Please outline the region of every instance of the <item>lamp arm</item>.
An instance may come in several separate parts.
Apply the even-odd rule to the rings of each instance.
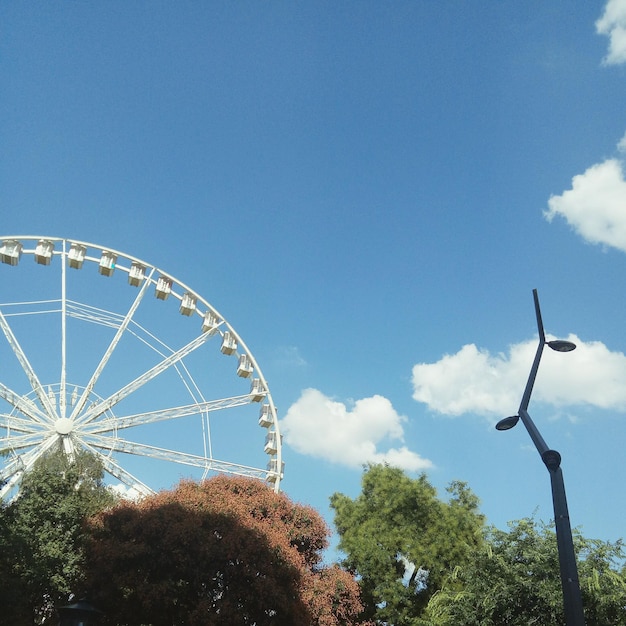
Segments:
[[[538,331],[541,343],[545,343],[545,334],[544,329],[539,302],[537,289],[533,289],[533,295],[536,315]]]
[[[524,393],[519,408],[518,413],[534,444],[540,456],[549,449],[545,441],[539,432],[528,412],[528,407],[531,395],[538,370],[545,342],[540,340],[531,369]]]
[[[545,342],[544,340],[540,340],[535,356],[529,375],[519,408],[520,411],[527,411],[538,370]]]
[[[519,415],[531,438],[539,454],[543,458],[543,454],[550,449],[535,425],[527,411],[524,409],[520,409]]]
[[[533,293],[539,338],[539,342],[520,405],[518,413],[524,424],[540,456],[549,449],[545,441],[537,429],[528,412],[528,406],[538,371],[545,343],[545,336],[538,296],[537,290],[534,288]]]
[[[546,341],[537,291],[535,288],[533,292],[538,332],[539,336],[539,342],[535,356],[520,405],[520,411],[527,411],[531,395],[539,367],[541,358]]]

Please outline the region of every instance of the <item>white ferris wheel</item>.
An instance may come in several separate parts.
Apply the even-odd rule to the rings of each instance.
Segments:
[[[53,237],[11,236],[0,238],[0,488],[2,497],[18,488],[20,479],[45,452],[59,447],[69,455],[82,448],[99,457],[107,474],[139,495],[149,494],[182,478],[203,478],[217,472],[258,478],[271,484],[278,492],[283,473],[280,432],[275,405],[258,363],[238,333],[207,300],[163,270],[119,251],[86,242]]]

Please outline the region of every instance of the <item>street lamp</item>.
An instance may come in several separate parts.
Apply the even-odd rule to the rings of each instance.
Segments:
[[[102,614],[102,612],[90,604],[83,598],[76,603],[61,607],[57,609],[60,619],[58,626],[92,626],[96,624]]]
[[[537,291],[535,288],[533,294],[539,337],[539,343],[519,409],[518,414],[500,420],[496,425],[497,430],[510,430],[521,419],[550,475],[557,541],[565,618],[567,626],[585,626],[580,586],[562,471],[560,466],[561,456],[557,451],[549,448],[533,422],[527,410],[545,344],[557,352],[569,352],[577,348],[573,342],[561,340],[546,341]]]

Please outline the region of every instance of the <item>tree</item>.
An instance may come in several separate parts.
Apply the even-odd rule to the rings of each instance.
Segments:
[[[433,596],[428,607],[429,624],[433,626],[492,626],[565,625],[556,539],[553,528],[529,518],[509,523],[509,532],[502,531],[492,527],[487,530],[485,543],[476,552],[471,560],[451,574],[443,589]],[[579,560],[579,573],[586,622],[587,626],[626,626],[626,580],[624,571],[618,568],[624,557],[621,541],[613,543],[586,539],[577,531],[573,532]]]
[[[203,482],[184,481],[175,490],[163,492],[136,503],[125,502],[99,514],[91,521],[87,555],[87,592],[94,603],[105,612],[105,624],[169,626],[176,625],[201,626],[238,624],[262,626],[269,624],[332,626],[356,624],[356,617],[361,611],[357,584],[349,574],[337,568],[322,565],[322,550],[326,547],[328,528],[312,508],[292,503],[285,494],[277,494],[258,480],[218,476]]]
[[[83,521],[98,511],[114,503],[116,499],[103,484],[103,469],[98,460],[88,452],[76,451],[72,459],[59,449],[40,458],[22,480],[18,497],[0,510],[2,531],[0,564],[2,573],[0,579],[8,578],[11,584],[0,587],[0,602],[3,606],[2,617],[8,623],[40,623],[53,614],[55,605],[66,602],[79,583],[83,570]]]
[[[335,513],[335,525],[340,536],[339,549],[347,555],[342,564],[358,577],[365,607],[363,617],[381,624],[405,625],[417,624],[427,605],[430,597],[440,588],[450,572],[460,565],[465,565],[482,540],[483,518],[478,512],[478,500],[463,482],[453,482],[449,488],[451,498],[448,502],[440,500],[424,474],[413,480],[399,469],[383,465],[370,465],[365,469],[362,479],[362,493],[354,500],[338,492],[331,497],[331,505]]]

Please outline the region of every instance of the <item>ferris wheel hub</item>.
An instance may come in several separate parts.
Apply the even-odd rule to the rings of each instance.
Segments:
[[[73,420],[66,418],[60,418],[55,421],[54,425],[56,432],[60,435],[68,435],[72,432],[74,424]]]

